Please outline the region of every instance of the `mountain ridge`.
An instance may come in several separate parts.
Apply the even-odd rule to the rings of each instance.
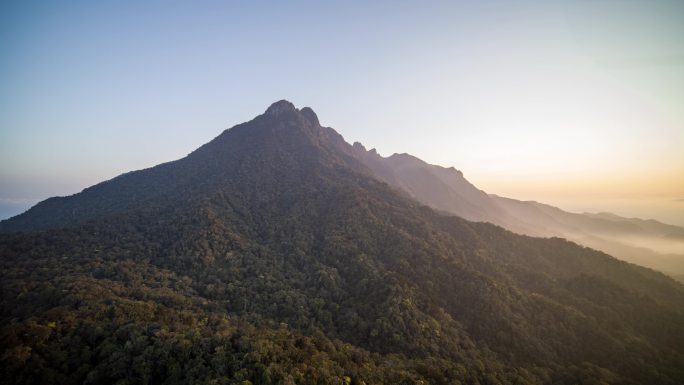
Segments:
[[[655,221],[636,218],[626,218],[611,214],[571,213],[550,205],[534,201],[523,201],[487,193],[479,189],[467,180],[459,170],[430,164],[414,156],[408,155],[383,157],[373,150],[369,151],[358,141],[354,146],[356,156],[373,171],[376,177],[405,192],[414,199],[433,208],[474,221],[494,223],[514,232],[533,236],[550,237],[557,236],[604,251],[625,260],[679,277],[684,276],[684,242],[679,241],[684,233],[684,228]]]

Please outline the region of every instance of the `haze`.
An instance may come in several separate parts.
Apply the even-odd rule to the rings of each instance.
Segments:
[[[477,186],[491,193],[522,199],[533,199],[576,211],[608,211],[684,225],[684,24],[684,3],[677,1],[534,1],[520,2],[486,1],[478,2],[347,2],[335,5],[321,2],[256,2],[146,3],[1,3],[0,12],[0,218],[9,217],[50,196],[72,194],[89,185],[125,172],[180,158],[231,125],[250,119],[271,102],[282,98],[314,106],[324,124],[335,128],[350,141],[358,140],[386,155],[405,151],[434,164],[457,167]]]

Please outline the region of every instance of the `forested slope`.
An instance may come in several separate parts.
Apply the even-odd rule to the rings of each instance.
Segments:
[[[4,223],[0,234],[2,358],[5,383],[328,383],[333,384],[460,383],[612,383],[675,384],[684,381],[684,287],[665,276],[557,238],[543,239],[517,235],[495,226],[440,214],[394,191],[349,154],[351,146],[331,129],[321,127],[311,109],[298,110],[283,100],[252,121],[234,127],[182,160],[116,178],[77,195],[36,206],[30,213]]]

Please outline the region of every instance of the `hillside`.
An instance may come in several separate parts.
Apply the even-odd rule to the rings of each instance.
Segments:
[[[684,277],[684,228],[661,223],[657,221],[622,217],[607,213],[571,213],[552,206],[532,201],[524,201],[488,194],[471,184],[459,170],[429,164],[408,154],[397,154],[387,157],[380,156],[374,149],[368,151],[361,143],[354,143],[354,155],[372,171],[374,176],[422,203],[438,210],[447,212],[473,221],[494,223],[514,232],[534,236],[549,237],[558,236],[600,250],[624,260],[664,272],[674,277]]]
[[[48,199],[21,215],[0,223],[1,296],[0,315],[4,383],[91,383],[362,384],[479,383],[484,384],[591,383],[678,384],[684,380],[684,287],[666,276],[558,238],[541,239],[515,234],[491,224],[472,222],[427,208],[376,178],[338,133],[320,125],[313,111],[282,100],[251,121],[233,127],[183,159],[123,175],[68,197]]]

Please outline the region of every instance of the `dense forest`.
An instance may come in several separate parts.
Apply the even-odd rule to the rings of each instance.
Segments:
[[[666,276],[558,238],[541,239],[517,235],[490,224],[474,222],[432,211],[380,182],[350,154],[352,147],[330,128],[321,127],[313,111],[281,101],[250,122],[236,126],[181,160],[123,175],[70,197],[49,199],[20,216],[0,223],[0,338],[3,384],[172,384],[177,383],[260,384],[684,384],[684,287]]]

